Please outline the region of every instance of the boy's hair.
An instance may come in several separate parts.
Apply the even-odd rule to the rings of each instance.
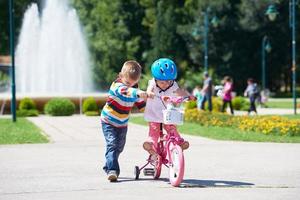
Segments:
[[[132,80],[138,80],[140,77],[142,69],[140,64],[137,61],[131,60],[127,61],[123,64],[121,71],[121,74],[127,78],[130,78]]]

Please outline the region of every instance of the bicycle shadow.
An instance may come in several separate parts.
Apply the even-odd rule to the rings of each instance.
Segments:
[[[181,182],[180,187],[197,187],[201,188],[218,187],[230,187],[228,188],[237,187],[251,187],[255,185],[256,184],[245,182],[234,181],[216,180],[206,180],[190,179],[186,179]]]
[[[184,179],[180,185],[179,187],[184,188],[208,188],[219,187],[226,188],[241,187],[245,188],[254,186],[256,184],[245,182],[234,181],[216,180],[208,180],[188,179]],[[144,177],[137,180],[133,178],[129,177],[119,177],[117,183],[127,182],[138,181],[161,181],[169,183],[169,179],[168,178],[164,178],[154,179],[149,177],[149,178]]]

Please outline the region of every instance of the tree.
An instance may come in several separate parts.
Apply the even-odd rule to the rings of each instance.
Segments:
[[[0,33],[0,55],[5,55],[9,54],[9,1],[7,0],[1,0],[0,3],[1,12],[0,13],[0,28],[1,26]],[[28,6],[32,3],[37,3],[38,0],[16,0],[18,1],[14,1],[14,14],[15,20],[14,18],[15,26],[15,36],[16,34],[15,40],[17,41],[18,36],[20,32],[21,25],[24,13]]]
[[[145,56],[146,63],[150,66],[153,62],[159,58],[165,57],[173,59],[177,65],[179,72],[179,77],[182,77],[182,73],[180,73],[185,71],[186,64],[184,64],[185,60],[188,59],[187,53],[185,45],[186,45],[185,41],[179,33],[179,26],[183,19],[182,10],[184,5],[184,1],[161,0],[155,1],[144,0],[140,2],[145,9],[146,15],[142,23],[148,28],[150,35],[151,46],[149,50],[145,50],[146,58]]]
[[[94,64],[94,72],[96,83],[102,88],[106,88],[110,85],[111,81],[115,79],[122,66],[123,62],[129,59],[136,59],[136,55],[142,55],[138,52],[142,33],[139,30],[140,15],[142,15],[137,6],[137,1],[134,0],[125,2],[121,1],[115,1],[105,0],[101,1],[93,0],[74,0],[74,5],[78,10],[80,18],[85,26],[85,31],[88,38],[90,48]],[[137,9],[135,13],[130,12],[132,6]]]

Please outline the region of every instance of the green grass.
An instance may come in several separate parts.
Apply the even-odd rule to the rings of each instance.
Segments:
[[[292,109],[293,107],[293,102],[291,101],[268,101],[266,104],[268,108],[288,108]]]
[[[298,115],[281,115],[282,117],[286,117],[290,119],[299,119],[300,121],[300,114],[296,114]],[[298,112],[299,112],[299,111],[298,110]]]
[[[184,125],[180,126],[178,126],[179,131],[184,134],[207,137],[208,138],[219,140],[227,140],[242,141],[265,142],[291,143],[300,143],[300,136],[293,136],[295,137],[287,136],[265,135],[260,133],[252,132],[245,132],[234,128],[218,127],[209,127],[201,126],[197,124],[193,123],[184,123]],[[131,117],[130,122],[142,125],[146,125],[148,124],[144,121],[143,117]]]
[[[32,123],[26,119],[24,118],[20,118],[14,123],[10,120],[12,119],[0,119],[0,144],[14,144],[35,143],[47,143],[48,141],[47,137],[41,134],[41,130]]]

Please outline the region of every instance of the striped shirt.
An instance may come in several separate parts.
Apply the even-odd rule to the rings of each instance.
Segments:
[[[101,120],[112,125],[116,127],[126,127],[128,123],[129,117],[130,112],[133,106],[137,106],[137,107],[140,111],[144,111],[145,105],[146,105],[145,101],[137,96],[137,93],[138,89],[133,87],[129,87],[123,83],[118,79],[117,80],[113,82],[108,93],[108,97],[105,105],[102,110],[101,115]]]

